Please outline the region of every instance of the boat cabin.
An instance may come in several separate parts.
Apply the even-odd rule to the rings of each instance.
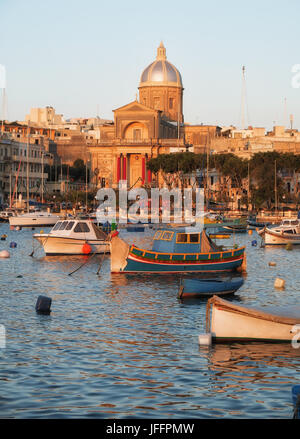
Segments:
[[[50,235],[80,239],[91,240],[100,239],[106,239],[107,235],[94,224],[91,220],[83,220],[72,219],[68,220],[58,221],[50,231]]]
[[[281,222],[280,226],[274,227],[273,231],[274,230],[276,232],[283,232],[289,234],[300,234],[300,220],[298,219],[286,219]]]
[[[183,228],[171,230],[170,229],[160,230],[155,233],[153,240],[153,245],[152,250],[157,252],[170,253],[203,253],[217,251],[219,250],[217,245],[207,236],[204,230],[200,230],[193,227],[188,228]]]

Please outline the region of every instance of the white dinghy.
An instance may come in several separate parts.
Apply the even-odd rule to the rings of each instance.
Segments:
[[[294,340],[300,330],[300,307],[293,307],[278,309],[256,309],[235,304],[214,295],[207,303],[206,316],[206,322],[207,332],[211,333],[212,339],[217,342],[242,341],[284,342],[290,342]]]

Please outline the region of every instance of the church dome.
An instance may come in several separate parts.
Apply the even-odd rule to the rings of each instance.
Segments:
[[[164,85],[172,86],[183,87],[182,83],[182,79],[180,74],[176,67],[166,60],[166,50],[162,42],[161,43],[157,50],[157,55],[156,60],[147,67],[143,72],[141,76],[140,83],[139,87],[150,86],[157,86]]]

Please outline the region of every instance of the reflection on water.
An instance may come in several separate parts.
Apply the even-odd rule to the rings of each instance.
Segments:
[[[103,257],[45,257],[41,249],[31,258],[33,231],[10,232],[5,224],[0,227],[8,236],[7,241],[1,241],[1,249],[8,249],[10,240],[18,243],[17,249],[9,249],[12,258],[1,261],[0,323],[5,325],[7,334],[7,348],[0,350],[0,397],[1,417],[33,417],[182,418],[248,417],[253,418],[292,417],[291,388],[298,380],[300,364],[300,351],[288,345],[247,344],[215,345],[210,348],[198,347],[198,334],[205,332],[205,318],[206,300],[181,301],[177,299],[180,275],[131,275],[109,274],[109,255],[104,258],[99,277],[96,272]],[[253,306],[297,304],[299,287],[298,270],[299,250],[289,252],[279,248],[266,250],[250,246],[253,237],[236,236],[235,240],[247,245],[248,272],[243,286],[230,300]],[[39,294],[52,296],[52,311],[50,316],[36,315],[34,307]],[[274,289],[274,279],[278,276],[286,278],[286,288],[283,292]],[[146,245],[150,240],[150,234],[133,237],[138,245]],[[132,234],[121,231],[130,243]],[[277,262],[277,267],[268,267],[269,260]],[[81,266],[80,270],[68,275]]]

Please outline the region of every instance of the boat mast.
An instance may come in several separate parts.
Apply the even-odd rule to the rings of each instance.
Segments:
[[[276,159],[275,162],[275,177],[274,186],[275,202],[275,212],[277,218],[277,208],[278,210],[277,205],[277,174],[276,163]]]
[[[208,127],[207,138],[206,152],[207,154],[207,162],[206,179],[206,205],[208,211],[209,203],[209,144],[210,140],[209,133],[209,129]]]
[[[249,212],[250,198],[250,162],[248,159],[248,210]]]
[[[28,127],[27,144],[27,154],[26,152],[27,158],[27,212],[29,212],[29,145],[30,127],[30,123],[28,120]]]

